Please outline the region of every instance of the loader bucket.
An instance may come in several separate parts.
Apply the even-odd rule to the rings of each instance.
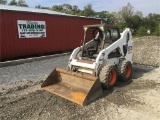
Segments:
[[[99,78],[93,76],[87,75],[82,74],[73,72],[58,68],[57,68],[52,71],[52,72],[44,82],[41,87],[42,87],[42,89],[52,93],[61,97],[69,100],[82,106],[86,105],[95,99],[101,96],[102,95],[102,91],[101,84],[99,80]]]

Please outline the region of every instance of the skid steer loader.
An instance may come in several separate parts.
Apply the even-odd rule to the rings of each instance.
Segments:
[[[100,24],[101,25],[88,25],[84,26],[84,39],[82,42],[82,46],[78,47],[74,49],[69,59],[67,70],[62,69],[58,68],[55,68],[42,85],[42,89],[62,97],[80,105],[86,105],[103,94],[103,89],[112,89],[118,79],[122,81],[127,81],[130,79],[132,71],[132,37],[131,32],[129,28],[126,28],[121,34],[118,27],[114,25],[107,25],[109,24],[104,25]]]

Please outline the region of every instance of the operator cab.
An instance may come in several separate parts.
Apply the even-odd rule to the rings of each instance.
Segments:
[[[88,26],[84,26],[84,37],[83,46],[81,52],[81,59],[95,60],[98,55],[98,53],[102,50],[106,48],[116,41],[120,38],[120,33],[118,27],[113,25],[86,25]],[[118,49],[119,48],[115,49],[112,53],[111,51],[110,56],[115,56],[112,54],[116,54],[120,56],[120,53]]]

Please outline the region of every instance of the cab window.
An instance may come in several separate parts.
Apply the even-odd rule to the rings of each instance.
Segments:
[[[118,32],[118,31],[114,29],[110,30],[113,32],[111,32],[112,34],[112,38],[114,41],[118,40],[119,37]]]
[[[112,43],[113,42],[114,42],[119,39],[119,33],[118,29],[110,29],[110,28],[106,31],[105,35],[106,33],[106,38],[105,39],[107,43],[107,41]]]

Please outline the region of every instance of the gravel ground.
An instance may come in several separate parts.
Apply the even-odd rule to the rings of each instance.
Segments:
[[[46,78],[51,72],[54,68],[58,67],[62,68],[66,68],[68,62],[69,56],[70,55],[65,55],[67,56],[57,57],[52,59],[48,59],[40,61],[30,62],[32,63],[27,63],[19,65],[7,67],[0,68],[0,84],[4,84],[17,81],[23,80],[38,81],[46,79]]]
[[[160,113],[160,81],[157,80],[160,79],[159,72],[160,74],[160,69],[158,69],[137,65],[133,65],[133,73],[131,81],[126,83],[118,82],[113,90],[108,91],[104,91],[104,95],[87,106],[81,107],[69,101],[47,92],[40,89],[41,82],[34,82],[26,80],[16,82],[16,85],[11,83],[7,86],[3,85],[0,86],[0,119],[3,120],[54,120],[113,120],[139,120],[137,119],[146,120],[159,120],[160,116],[159,111]]]
[[[104,120],[139,120],[137,119],[146,120],[159,120],[160,118],[160,68],[150,67],[152,66],[145,66],[148,65],[159,66],[159,47],[156,45],[160,46],[159,42],[156,37],[141,37],[143,38],[137,39],[133,42],[134,54],[134,62],[147,65],[133,64],[133,72],[132,79],[126,83],[118,82],[117,83],[113,90],[107,91],[108,90],[103,91],[104,95],[87,106],[81,107],[69,101],[47,92],[41,90],[40,86],[46,78],[55,67],[66,68],[69,56],[68,55],[51,59],[33,62],[15,66],[0,68],[0,120],[52,120]],[[153,42],[145,42],[151,40]]]

